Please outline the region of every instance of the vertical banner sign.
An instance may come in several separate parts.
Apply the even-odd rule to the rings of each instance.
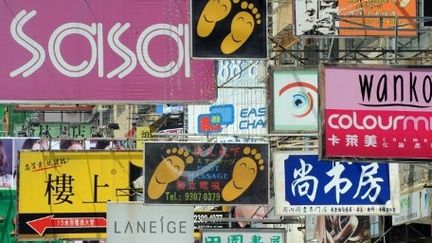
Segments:
[[[263,59],[267,57],[267,0],[231,0],[211,1],[191,0],[191,19],[192,49],[193,57],[202,58],[213,58],[217,59],[224,58],[259,58]]]
[[[273,70],[273,79],[271,83],[272,87],[272,123],[272,129],[274,132],[289,131],[293,131],[297,132],[302,131],[318,131],[318,95],[317,80],[318,78],[317,69],[310,69],[279,69]]]
[[[417,17],[417,1],[404,0],[396,1],[375,1],[353,0],[337,0],[333,1],[323,0],[295,0],[295,35],[328,35],[351,36],[415,36],[417,32],[416,28],[417,22],[415,18]],[[396,33],[396,27],[398,32]]]
[[[309,153],[275,152],[273,156],[275,185],[275,207],[277,215],[391,215],[399,212],[399,193],[398,168],[397,164],[324,161],[318,159],[318,155]]]
[[[126,242],[130,243],[153,242],[173,242],[186,243],[194,241],[193,232],[194,223],[193,218],[193,206],[153,205],[151,206],[142,205],[142,203],[108,203],[107,216],[108,221],[107,230],[107,243],[113,243]]]
[[[142,153],[129,151],[103,152],[99,151],[71,152],[51,151],[41,152],[24,151],[20,152],[18,198],[18,236],[19,240],[30,239],[93,239],[106,237],[106,209],[108,201],[115,201],[119,202],[130,201],[130,194],[123,192],[128,190],[134,179],[132,177],[134,165],[142,164]]]
[[[431,67],[425,66],[327,66],[321,66],[320,77],[320,93],[321,105],[320,110],[321,126],[321,154],[323,158],[351,158],[372,159],[414,160],[430,160],[432,145],[432,86]]]
[[[171,143],[145,142],[144,147],[144,179],[144,203],[149,204],[252,204],[268,204],[269,194],[268,175],[269,157],[269,145],[264,143]]]
[[[6,0],[0,3],[0,53],[9,58],[3,60],[0,66],[0,101],[50,102],[73,103],[118,102],[123,103],[151,101],[156,102],[166,101],[185,102],[208,101],[215,99],[214,62],[192,60],[190,46],[189,1],[151,0],[142,1],[138,0]]]
[[[422,3],[422,9],[423,15],[421,16],[428,18],[424,20],[423,25],[425,27],[431,27],[432,25],[432,1],[430,0],[423,0]]]
[[[14,182],[13,175],[13,171],[15,167],[14,159],[13,146],[13,139],[11,138],[1,138],[0,141],[0,189],[6,187],[6,188],[13,187]]]

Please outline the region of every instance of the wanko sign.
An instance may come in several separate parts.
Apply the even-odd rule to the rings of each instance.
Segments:
[[[321,140],[322,144],[321,155],[325,158],[347,158],[380,159],[387,158],[393,160],[429,160],[432,156],[432,136],[430,132],[432,128],[432,86],[431,67],[423,66],[337,66],[327,65],[321,67],[320,72],[321,124],[322,122]]]

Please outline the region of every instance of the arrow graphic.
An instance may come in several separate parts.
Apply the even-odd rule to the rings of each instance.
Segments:
[[[101,228],[106,227],[107,223],[105,218],[101,217],[82,217],[60,218],[54,218],[54,215],[50,215],[45,217],[40,218],[26,222],[32,229],[42,236],[47,228]]]

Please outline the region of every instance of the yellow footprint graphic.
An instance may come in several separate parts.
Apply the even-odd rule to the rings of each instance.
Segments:
[[[161,197],[167,188],[168,184],[176,180],[183,174],[185,167],[186,163],[190,165],[193,161],[193,158],[187,150],[181,149],[173,148],[171,149],[167,149],[166,154],[167,152],[168,157],[164,158],[159,164],[155,170],[150,180],[148,188],[148,196],[152,199],[157,199]]]
[[[242,46],[246,42],[253,32],[255,25],[255,21],[254,16],[255,16],[257,24],[261,24],[260,15],[257,8],[251,3],[249,4],[245,1],[241,3],[241,8],[250,11],[241,11],[235,15],[231,23],[231,31],[224,39],[221,44],[221,51],[225,54],[230,54],[234,52]]]
[[[232,6],[231,0],[209,0],[203,10],[200,16],[197,27],[197,34],[201,37],[205,37],[209,36],[212,32],[217,22],[224,19],[230,13]],[[234,3],[238,3],[240,0],[233,0]]]
[[[261,157],[261,153],[257,153],[257,149],[252,149],[249,147],[245,147],[243,150],[244,157],[240,158],[235,164],[233,169],[232,178],[225,186],[222,191],[222,198],[226,201],[231,201],[239,197],[242,193],[248,189],[255,179],[258,172],[258,170],[264,170],[264,161]]]

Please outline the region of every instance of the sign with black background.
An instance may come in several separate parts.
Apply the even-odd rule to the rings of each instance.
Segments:
[[[424,0],[423,3],[423,16],[426,17],[431,18],[432,16],[432,0]],[[428,19],[424,21],[423,25],[426,27],[431,27],[432,25],[432,19]]]
[[[144,203],[152,204],[191,204],[195,205],[250,204],[255,204],[259,205],[268,204],[269,193],[268,178],[269,154],[269,147],[267,143],[196,143],[145,142],[144,147]]]
[[[250,0],[246,1],[240,0],[227,0],[213,1],[191,0],[191,8],[192,57],[197,58],[213,58],[217,59],[230,58],[252,58],[256,59],[267,58],[267,18],[267,6],[265,0]]]

